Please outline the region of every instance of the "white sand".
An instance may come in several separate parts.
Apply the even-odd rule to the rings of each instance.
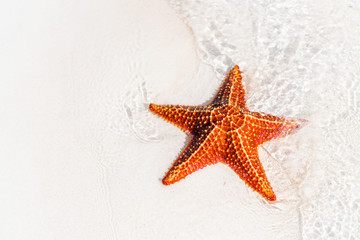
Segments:
[[[0,2],[0,98],[1,102],[0,137],[0,239],[230,239],[349,239],[360,234],[359,142],[359,31],[357,23],[360,18],[358,4],[349,2],[328,4],[324,1],[313,5],[310,1],[300,7],[291,1],[263,6],[256,1],[234,8],[235,1],[220,4],[215,0],[203,5],[196,1],[168,1],[163,0],[105,1],[17,1]],[[308,118],[312,123],[295,135],[265,145],[260,151],[262,161],[279,200],[271,204],[250,189],[227,167],[220,164],[208,167],[171,186],[162,186],[161,179],[188,139],[180,130],[147,111],[148,102],[197,105],[207,102],[218,88],[223,72],[233,63],[239,63],[244,71],[249,107],[254,110],[293,117]]]
[[[165,1],[9,1],[0,4],[1,44],[0,48],[1,110],[1,133],[0,170],[1,198],[0,239],[129,239],[137,237],[154,237],[163,231],[161,221],[167,221],[163,216],[157,221],[158,213],[147,219],[149,213],[160,210],[165,214],[167,207],[152,205],[163,194],[169,194],[163,201],[172,204],[170,191],[161,185],[159,179],[171,163],[182,143],[179,132],[169,127],[178,141],[177,148],[164,151],[167,146],[139,141],[135,136],[136,130],[123,121],[128,105],[133,113],[134,120],[149,125],[141,116],[145,116],[150,121],[156,121],[145,109],[146,99],[140,90],[150,85],[164,100],[172,80],[177,79],[183,90],[188,89],[179,81],[189,79],[199,64],[189,30]],[[164,152],[173,153],[169,156],[164,156]]]

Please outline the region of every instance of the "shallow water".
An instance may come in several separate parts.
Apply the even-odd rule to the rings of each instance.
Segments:
[[[267,229],[266,234],[277,239],[309,239],[357,239],[360,234],[360,161],[360,151],[358,147],[360,140],[359,82],[360,78],[360,29],[358,23],[360,19],[359,3],[355,1],[316,1],[249,1],[221,0],[199,1],[188,0],[182,1],[170,0],[171,4],[191,30],[198,48],[198,53],[202,61],[211,66],[220,80],[235,63],[239,65],[243,72],[249,109],[294,118],[308,119],[310,123],[293,136],[263,146],[260,153],[264,166],[278,196],[279,201],[271,206],[264,207],[256,204],[248,205],[249,211],[257,214],[257,217],[249,217],[248,224],[256,224],[261,219],[275,219],[260,223],[261,227]],[[242,236],[254,237],[253,233],[249,230]],[[246,200],[242,198],[238,203],[246,205]],[[203,84],[208,80],[204,79]],[[217,217],[228,219],[222,216]]]

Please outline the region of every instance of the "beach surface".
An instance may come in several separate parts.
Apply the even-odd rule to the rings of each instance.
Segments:
[[[1,111],[0,126],[0,182],[1,196],[0,239],[59,239],[63,240],[82,239],[97,240],[140,239],[356,239],[360,234],[360,149],[360,86],[360,16],[359,1],[305,1],[300,4],[296,1],[222,1],[218,0],[200,1],[151,0],[117,1],[110,0],[46,1],[39,0],[27,1],[14,0],[0,3],[0,107]],[[227,166],[220,164],[207,167],[170,186],[163,186],[161,179],[190,139],[186,134],[149,111],[148,103],[164,104],[203,105],[214,97],[227,71],[237,63],[242,69],[249,110],[297,119],[308,119],[309,123],[293,135],[266,143],[259,148],[260,158],[278,199],[270,203],[252,190]]]

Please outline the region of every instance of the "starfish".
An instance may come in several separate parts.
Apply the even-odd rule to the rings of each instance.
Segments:
[[[190,141],[169,170],[161,182],[166,185],[172,184],[179,181],[188,175],[211,164],[223,163],[229,166],[249,186],[269,201],[276,201],[276,196],[265,173],[265,171],[259,159],[258,152],[258,146],[272,139],[283,137],[289,134],[300,127],[301,124],[307,122],[306,120],[291,120],[262,113],[252,112],[248,110],[245,98],[245,92],[242,82],[241,70],[236,65],[227,75],[223,83],[215,97],[208,105],[202,106],[160,105],[150,104],[149,109],[156,114],[175,125],[192,137]]]

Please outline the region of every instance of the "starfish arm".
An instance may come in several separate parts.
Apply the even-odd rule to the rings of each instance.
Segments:
[[[218,92],[212,102],[213,107],[214,106],[220,106],[228,104],[233,106],[237,106],[239,107],[247,110],[247,108],[245,98],[245,90],[242,81],[241,71],[240,71],[238,66],[236,65],[228,74]]]
[[[193,133],[196,129],[201,128],[209,123],[211,113],[209,109],[205,106],[198,106],[194,107],[192,106],[170,105],[162,105],[150,104],[149,109],[156,114],[168,121],[172,123],[184,131],[188,133]],[[202,121],[197,121],[200,119]]]
[[[256,145],[259,145],[269,140],[284,137],[290,134],[300,127],[304,123],[308,121],[304,120],[292,120],[286,119],[282,117],[278,117],[267,114],[255,113],[246,113],[245,116],[245,123],[241,129],[240,128],[241,133],[249,137],[253,138]]]
[[[224,163],[230,166],[242,180],[253,189],[260,194],[265,198],[270,201],[276,200],[276,197],[268,180],[263,167],[259,159],[258,152],[257,148],[254,143],[240,135],[236,130],[232,132],[228,133],[227,140],[228,143],[227,156]]]
[[[225,137],[222,133],[222,130],[216,127],[211,126],[206,130],[197,136],[195,135],[193,139],[189,143],[185,149],[181,153],[170,169],[162,180],[163,184],[167,185],[172,184],[179,181],[184,178],[188,175],[192,173],[209,165],[217,163],[221,160],[224,155],[225,151]]]

